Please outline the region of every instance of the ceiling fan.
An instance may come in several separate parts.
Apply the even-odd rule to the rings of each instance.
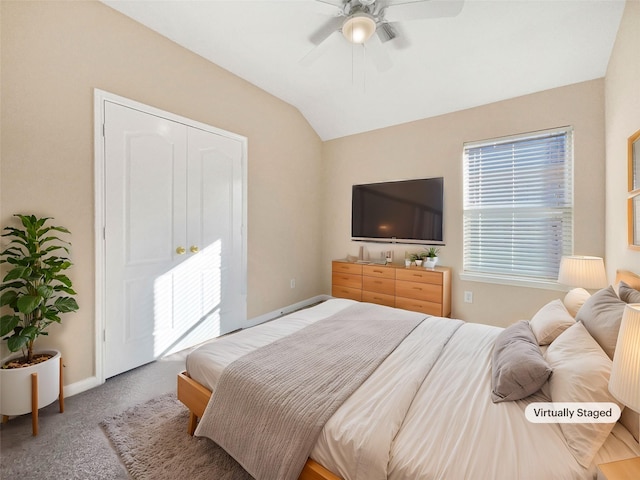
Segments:
[[[337,38],[341,35],[352,44],[365,46],[378,70],[383,71],[388,70],[392,65],[391,59],[382,44],[402,35],[398,23],[404,21],[429,18],[454,17],[461,12],[464,0],[315,0],[335,8],[334,17],[310,36],[310,40],[317,46],[301,59],[301,63],[306,66],[310,65],[329,49],[333,39]]]

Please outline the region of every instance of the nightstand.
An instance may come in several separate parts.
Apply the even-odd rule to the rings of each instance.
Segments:
[[[598,480],[635,480],[640,479],[640,457],[637,457],[598,465]]]

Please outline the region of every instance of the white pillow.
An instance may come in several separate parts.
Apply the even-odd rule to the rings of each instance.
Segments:
[[[582,323],[577,322],[561,334],[547,349],[546,359],[553,371],[549,381],[551,400],[555,402],[613,402],[620,405],[608,391],[608,384],[612,362],[596,341],[591,336]],[[614,427],[615,423],[561,423],[560,426],[570,450],[578,462],[586,468],[590,466],[596,454]]]
[[[566,295],[563,302],[565,307],[572,316],[575,317],[578,311],[584,303],[591,295],[588,291],[582,288],[576,288],[569,291]]]
[[[550,302],[544,306],[534,315],[530,321],[530,325],[539,345],[548,345],[555,339],[565,330],[574,324],[575,320],[567,310],[559,298]]]

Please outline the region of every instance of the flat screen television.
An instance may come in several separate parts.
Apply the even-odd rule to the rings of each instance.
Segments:
[[[443,177],[431,178],[357,185],[352,186],[352,240],[394,243],[411,243],[443,245]]]

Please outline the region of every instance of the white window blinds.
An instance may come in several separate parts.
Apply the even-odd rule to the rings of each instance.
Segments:
[[[561,257],[572,253],[572,222],[573,218],[572,169],[572,128],[559,129],[500,139],[464,144],[464,272],[469,273],[550,281],[556,281]]]

